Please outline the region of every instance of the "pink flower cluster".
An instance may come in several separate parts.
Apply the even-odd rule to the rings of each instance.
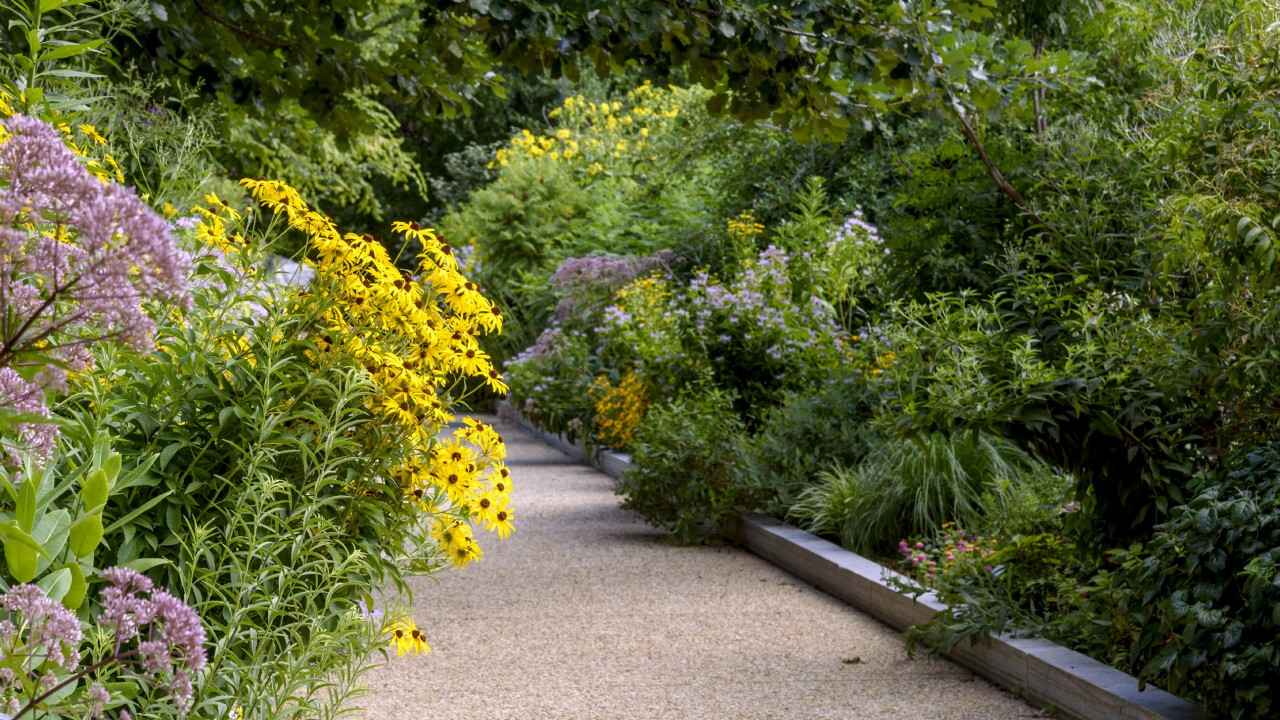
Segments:
[[[198,616],[189,606],[165,590],[155,588],[148,578],[128,568],[112,567],[101,574],[112,584],[101,593],[102,611],[98,619],[99,624],[113,631],[115,639],[115,654],[122,656],[130,653],[121,649],[137,638],[137,651],[143,673],[168,680],[164,683],[180,712],[189,710],[194,694],[192,677],[206,665],[205,632]]]
[[[99,180],[65,146],[57,130],[38,119],[17,115],[3,121],[7,136],[0,144],[0,370],[10,369],[0,380],[0,408],[43,415],[43,389],[63,390],[67,372],[52,361],[74,368],[86,368],[90,361],[87,345],[104,339],[117,340],[142,350],[149,347],[155,324],[141,307],[142,298],[153,298],[187,306],[186,277],[191,259],[175,245],[167,223],[139,199],[132,188]],[[21,449],[45,460],[52,450],[51,435],[27,423],[17,427],[20,443],[5,448],[15,462]]]
[[[205,632],[197,614],[190,607],[165,590],[155,589],[149,579],[130,569],[114,567],[101,573],[111,584],[102,591],[98,624],[114,633],[113,652],[90,667],[82,667],[79,646],[84,637],[77,617],[35,584],[19,584],[0,596],[0,609],[6,613],[0,624],[0,658],[8,666],[0,670],[0,695],[11,698],[4,709],[16,718],[33,711],[48,712],[57,693],[114,662],[134,676],[167,689],[180,712],[189,711],[194,697],[193,676],[206,665]],[[100,719],[112,697],[103,684],[94,681],[86,688],[84,703],[76,708],[58,707]],[[26,673],[14,672],[13,658],[19,660],[17,667]],[[130,714],[122,709],[119,718],[125,720]],[[28,703],[20,708],[22,698]]]
[[[946,523],[943,527],[945,532],[941,537],[931,540],[928,545],[923,541],[918,540],[913,543],[906,540],[899,541],[898,549],[903,558],[903,563],[908,564],[912,571],[926,582],[945,575],[975,572],[978,568],[987,573],[993,572],[993,567],[987,561],[996,553],[997,538],[965,534],[952,523]]]

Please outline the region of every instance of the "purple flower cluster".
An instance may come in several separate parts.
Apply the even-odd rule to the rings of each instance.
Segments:
[[[10,618],[0,621],[0,648],[7,649],[22,646],[41,649],[43,661],[53,663],[69,671],[74,671],[80,662],[79,645],[83,637],[78,619],[59,602],[48,597],[43,588],[30,584],[19,584],[0,597],[0,606],[9,613]],[[0,691],[9,689],[16,680],[16,676],[7,676],[0,681]],[[12,619],[17,614],[18,624]]]
[[[564,333],[560,328],[552,326],[543,330],[533,345],[522,351],[516,356],[507,362],[505,369],[531,361],[544,360],[552,357],[557,347],[564,338]]]
[[[878,229],[865,221],[860,210],[854,210],[853,214],[835,233],[827,248],[829,252],[834,251],[842,244],[851,243],[856,247],[883,247],[883,241],[879,235]],[[889,248],[882,248],[885,255],[890,254]]]
[[[190,708],[194,694],[192,677],[206,665],[205,632],[198,616],[192,608],[165,590],[154,588],[149,579],[133,570],[114,566],[101,574],[112,584],[103,590],[101,598],[102,611],[97,622],[114,632],[116,654],[123,656],[121,649],[126,643],[138,638],[137,651],[142,672],[160,678],[168,678],[166,686],[179,710],[185,712]]]
[[[140,200],[132,188],[102,181],[87,171],[51,126],[37,119],[19,115],[4,121],[5,138],[0,143],[0,369],[23,363],[47,364],[43,358],[53,358],[80,369],[90,361],[84,346],[101,339],[117,339],[139,349],[148,348],[155,325],[140,306],[144,296],[187,306],[186,279],[190,258],[176,247],[166,222]],[[65,382],[65,373],[52,367],[40,377],[41,385],[59,390]],[[31,398],[29,392],[0,395],[0,406],[14,408],[8,401]],[[32,445],[38,457],[47,458],[50,446]]]
[[[5,709],[17,718],[33,710],[49,711],[45,703],[58,692],[111,663],[131,659],[142,674],[152,676],[172,694],[176,706],[183,712],[189,711],[194,695],[192,676],[206,665],[204,630],[194,610],[163,589],[154,589],[150,580],[132,570],[115,567],[102,572],[111,585],[102,592],[99,624],[114,633],[115,643],[112,653],[90,667],[80,667],[79,645],[84,638],[78,618],[37,585],[21,584],[0,595],[0,608],[8,613],[0,623],[0,659],[19,659],[25,675],[15,671],[12,665],[0,670],[0,695],[9,694],[12,698]],[[101,718],[111,696],[104,685],[93,681],[86,690],[84,709],[91,717]],[[28,698],[27,705],[20,708],[18,698]],[[125,645],[137,639],[136,647],[125,649]],[[129,713],[122,711],[119,718],[126,719]]]
[[[45,403],[44,391],[37,383],[24,379],[11,367],[0,367],[0,407],[16,412],[50,418],[50,413]],[[10,464],[21,465],[23,451],[27,452],[38,458],[44,459],[50,457],[55,447],[58,432],[56,426],[46,423],[21,422],[13,424],[10,429],[18,437],[17,445],[6,441],[0,441]]]
[[[663,250],[653,255],[644,257],[615,257],[594,253],[582,257],[565,259],[550,279],[550,283],[562,297],[556,309],[557,320],[567,322],[575,312],[597,304],[610,298],[620,289],[641,275],[670,265],[675,256],[672,250]]]

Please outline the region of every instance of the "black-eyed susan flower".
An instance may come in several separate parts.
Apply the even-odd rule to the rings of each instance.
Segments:
[[[397,656],[402,657],[407,654],[417,655],[429,652],[430,648],[427,644],[425,636],[417,627],[412,617],[406,617],[388,626],[384,631],[389,633],[389,640],[391,645],[396,648]]]

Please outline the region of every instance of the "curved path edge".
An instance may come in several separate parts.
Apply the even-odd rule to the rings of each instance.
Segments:
[[[1085,720],[1101,718],[1123,720],[1208,720],[1208,714],[1190,702],[1150,685],[1141,690],[1139,679],[1084,655],[1042,638],[1026,638],[1007,633],[976,644],[961,642],[946,657],[998,685],[1019,693],[1034,703],[1054,706],[1063,716]],[[914,599],[893,589],[887,580],[899,574],[819,537],[770,517],[734,514],[722,530],[724,535],[753,553],[899,631],[928,621],[933,615],[948,608],[930,593]],[[631,464],[629,455],[569,442],[564,436],[536,429],[521,416],[518,423],[534,437],[616,478]]]

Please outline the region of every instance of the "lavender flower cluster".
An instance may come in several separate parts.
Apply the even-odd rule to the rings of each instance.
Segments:
[[[150,580],[133,570],[115,567],[101,573],[111,584],[102,591],[98,624],[114,633],[113,652],[90,667],[82,668],[79,646],[84,636],[79,621],[74,614],[36,585],[21,584],[0,595],[0,607],[9,614],[0,624],[0,696],[9,696],[5,709],[16,718],[34,710],[49,711],[43,704],[59,691],[114,662],[123,667],[128,660],[130,673],[166,688],[180,711],[189,711],[194,695],[192,677],[206,665],[205,631],[193,609],[163,589],[154,589]],[[102,684],[93,681],[86,690],[87,706],[78,710],[100,719],[111,695]],[[129,720],[128,711],[121,711],[120,720]],[[29,699],[24,708],[21,699]]]
[[[44,414],[32,402],[46,388],[58,390],[65,388],[66,371],[45,361],[49,357],[73,368],[86,368],[91,360],[85,346],[103,339],[116,339],[143,350],[149,346],[155,325],[141,307],[142,298],[155,298],[187,306],[186,275],[191,263],[187,255],[176,247],[166,222],[140,200],[132,188],[101,181],[85,169],[54,128],[38,119],[17,115],[3,122],[0,145],[0,369],[10,369],[0,380],[0,408]],[[17,428],[23,449],[44,460],[51,454],[53,435],[26,424]],[[41,373],[28,381],[10,370],[24,364],[46,365]],[[8,447],[10,459],[16,461],[18,448]]]
[[[112,584],[101,593],[102,610],[98,623],[114,632],[116,656],[125,657],[133,652],[122,650],[126,644],[137,639],[136,651],[140,657],[139,666],[144,674],[160,679],[167,678],[163,683],[180,711],[189,711],[194,694],[192,677],[206,665],[205,632],[198,616],[192,608],[165,590],[154,587],[148,578],[128,568],[114,567],[103,571],[102,576]]]
[[[673,251],[664,249],[656,254],[644,257],[615,257],[594,253],[564,260],[550,279],[550,283],[562,297],[556,308],[556,317],[561,322],[566,322],[578,311],[612,297],[616,292],[636,278],[657,269],[669,266],[676,255]]]
[[[876,227],[866,222],[861,212],[855,209],[853,214],[838,228],[826,246],[823,261],[828,273],[849,284],[851,272],[860,274],[849,288],[844,288],[845,292],[862,292],[875,274],[876,270],[892,252],[885,245]]]
[[[508,361],[504,369],[509,370],[513,367],[533,361],[545,360],[552,357],[556,349],[564,337],[563,331],[558,327],[553,326],[545,329],[540,333],[534,344],[525,349]]]
[[[698,332],[705,332],[715,319],[728,323],[733,331],[749,341],[754,337],[773,336],[791,329],[820,327],[835,329],[834,319],[827,307],[815,299],[806,306],[797,306],[792,302],[787,253],[771,245],[760,253],[756,262],[745,266],[738,278],[728,285],[716,283],[704,272],[698,274],[690,281],[690,296],[700,299],[693,319]],[[720,334],[721,342],[727,342],[729,336]]]

